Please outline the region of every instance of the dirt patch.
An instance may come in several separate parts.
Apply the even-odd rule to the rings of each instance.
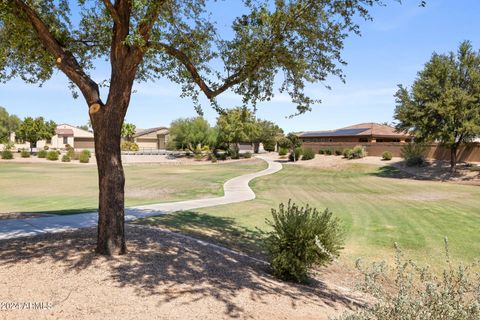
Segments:
[[[0,301],[17,302],[41,302],[51,304],[51,309],[37,310],[15,310],[1,311],[3,316],[14,319],[43,318],[86,319],[193,319],[226,319],[230,318],[251,319],[326,319],[347,309],[357,307],[361,301],[347,290],[321,281],[315,281],[310,287],[279,282],[266,273],[264,265],[244,257],[218,250],[156,230],[139,229],[128,225],[127,230],[129,254],[120,257],[108,258],[95,255],[93,251],[95,231],[91,229],[0,242],[0,266],[1,282]]]

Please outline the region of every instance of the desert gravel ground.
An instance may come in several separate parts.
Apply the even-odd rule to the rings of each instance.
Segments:
[[[209,246],[160,230],[127,226],[127,233],[129,253],[125,256],[109,258],[94,255],[95,230],[91,229],[10,240],[0,242],[0,301],[5,309],[5,303],[43,302],[48,308],[38,310],[0,310],[0,319],[231,319],[324,319],[356,307],[363,303],[357,295],[347,289],[315,280],[308,286],[284,283],[276,280],[267,273],[265,265],[249,258]]]

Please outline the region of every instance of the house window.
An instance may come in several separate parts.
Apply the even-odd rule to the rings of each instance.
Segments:
[[[68,144],[68,137],[64,136],[63,139],[63,144],[66,144],[64,145]]]
[[[51,144],[51,140],[52,142],[51,138],[46,140],[46,144]]]

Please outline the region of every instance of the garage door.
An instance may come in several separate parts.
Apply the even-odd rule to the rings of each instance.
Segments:
[[[77,149],[94,149],[94,139],[92,138],[74,138],[74,148]]]

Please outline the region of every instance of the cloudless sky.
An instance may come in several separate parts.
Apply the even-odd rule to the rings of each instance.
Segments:
[[[345,84],[332,76],[325,82],[333,88],[329,91],[321,84],[307,86],[307,92],[313,97],[321,99],[322,103],[313,106],[313,111],[290,119],[285,117],[296,112],[295,105],[290,102],[288,95],[277,95],[271,102],[259,104],[257,117],[270,120],[279,124],[286,132],[293,131],[332,129],[362,122],[391,122],[395,105],[394,95],[398,84],[411,85],[417,73],[433,52],[444,53],[456,50],[461,41],[470,40],[476,50],[480,49],[480,0],[428,0],[425,9],[418,6],[419,0],[403,0],[402,4],[387,0],[388,6],[372,8],[373,21],[360,21],[362,37],[351,35],[345,42],[343,57],[349,64],[343,68],[346,78]],[[0,105],[22,118],[28,116],[42,116],[60,123],[82,125],[88,121],[87,107],[82,98],[73,99],[67,87],[67,80],[60,71],[42,87],[26,84],[19,80],[13,80],[5,84],[0,84]],[[180,87],[164,80],[153,83],[143,83],[136,85],[127,116],[126,121],[136,124],[138,128],[168,126],[171,121],[180,117],[196,116],[191,100],[180,98]],[[227,0],[215,10],[214,15],[231,16],[241,11],[239,0]],[[222,107],[240,106],[241,98],[227,91],[218,101]],[[94,80],[100,81],[109,77],[108,64],[102,64],[93,72]],[[209,106],[207,100],[202,100],[205,117],[213,124],[217,115]],[[229,25],[219,23],[220,31],[228,32]]]

